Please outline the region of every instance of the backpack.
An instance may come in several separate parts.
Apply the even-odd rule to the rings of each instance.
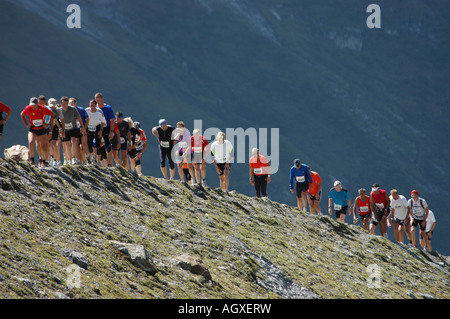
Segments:
[[[419,200],[421,205],[424,210],[426,208],[424,207],[422,198],[419,197]],[[410,204],[411,207],[411,211],[413,208],[413,202],[415,201],[411,201],[411,206]]]
[[[22,145],[15,145],[11,147],[4,150],[4,153],[5,159],[9,159],[19,161],[27,161],[29,158],[29,151],[27,147]]]

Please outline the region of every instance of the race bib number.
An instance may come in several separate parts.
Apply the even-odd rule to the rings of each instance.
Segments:
[[[120,144],[124,144],[126,140],[125,139],[124,137],[120,137]]]
[[[369,211],[369,207],[367,206],[362,206],[361,208],[360,206],[360,211],[364,213],[370,212]]]
[[[68,130],[72,129],[73,128],[73,124],[71,123],[65,123],[65,129]]]
[[[37,120],[33,120],[33,124],[35,127],[39,127],[43,125],[43,120],[41,119]]]
[[[380,209],[384,209],[384,204],[382,203],[376,203],[376,207]]]
[[[196,153],[201,153],[202,151],[202,147],[201,146],[199,147],[193,147],[193,151]]]
[[[180,148],[185,149],[188,147],[187,142],[183,141],[182,141],[178,143]]]
[[[95,132],[96,130],[96,126],[92,125],[88,125],[88,130],[91,132]]]
[[[170,147],[170,145],[169,141],[161,141],[160,143],[161,147],[168,148]]]
[[[300,183],[304,183],[305,181],[305,176],[297,176],[296,179],[297,182]]]
[[[263,172],[262,168],[254,168],[254,173],[257,174],[262,174]]]
[[[336,204],[334,204],[334,208],[337,212],[338,211],[342,210],[342,205]]]

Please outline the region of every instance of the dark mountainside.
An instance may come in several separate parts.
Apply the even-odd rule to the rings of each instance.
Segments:
[[[449,101],[450,2],[437,0],[377,1],[381,8],[381,29],[370,29],[366,27],[367,7],[372,1],[346,0],[337,1],[261,0],[191,0],[77,1],[81,9],[81,29],[67,29],[67,7],[73,1],[49,0],[9,0],[0,2],[0,74],[0,100],[13,108],[15,112],[3,131],[2,149],[15,144],[27,145],[26,130],[18,115],[32,96],[44,94],[48,97],[75,96],[84,107],[97,91],[104,93],[105,101],[141,123],[150,139],[150,147],[143,161],[144,175],[160,177],[156,142],[149,132],[161,117],[173,124],[182,119],[192,133],[195,119],[201,119],[203,128],[268,128],[280,128],[278,173],[273,176],[269,189],[270,199],[293,207],[296,199],[288,190],[288,173],[294,158],[300,158],[322,175],[326,197],[335,179],[341,180],[355,199],[359,187],[369,188],[375,182],[388,191],[394,187],[407,197],[412,189],[418,189],[436,215],[438,223],[433,240],[433,248],[445,255],[449,255],[450,216],[446,213],[450,186],[448,137],[450,133]],[[230,188],[251,197],[254,191],[247,180],[248,164],[233,164]],[[209,186],[218,187],[218,177],[210,164],[207,178]],[[328,206],[324,197],[322,211]]]
[[[340,224],[328,216],[312,216],[293,207],[270,200],[251,198],[234,191],[226,192],[216,188],[191,187],[180,182],[151,177],[138,177],[121,168],[77,167],[66,166],[57,168],[39,169],[28,164],[0,159],[0,299],[42,298],[101,299],[155,298],[176,299],[230,298],[235,299],[311,299],[373,298],[388,299],[433,298],[448,299],[450,295],[450,258],[392,242],[384,238],[367,234],[360,226]]]

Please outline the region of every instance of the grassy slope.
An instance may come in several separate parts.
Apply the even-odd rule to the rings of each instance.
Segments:
[[[249,198],[236,192],[223,192],[218,189],[192,188],[175,181],[166,181],[154,178],[138,178],[120,169],[65,167],[43,171],[24,164],[0,160],[1,180],[0,245],[0,298],[57,298],[61,293],[73,298],[278,298],[274,292],[263,288],[260,284],[269,276],[260,258],[268,261],[296,284],[311,289],[322,298],[405,298],[431,296],[435,298],[448,298],[450,280],[448,258],[435,256],[365,233],[360,227],[340,224],[328,216],[316,217],[280,203]],[[132,265],[127,257],[114,248],[111,240],[144,245],[151,255],[158,268],[157,274],[153,276]],[[72,264],[63,254],[64,250],[76,251],[85,257],[89,264],[86,270],[81,269],[82,288],[68,289],[66,268]],[[212,276],[212,281],[207,281],[200,276],[189,273],[176,265],[176,256],[187,254],[202,258]],[[377,264],[381,270],[381,288],[375,289],[367,287],[367,266]]]

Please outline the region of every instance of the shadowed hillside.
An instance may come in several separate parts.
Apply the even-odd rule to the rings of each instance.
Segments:
[[[225,192],[219,189],[196,187],[152,177],[137,177],[120,168],[69,167],[38,169],[27,164],[0,160],[0,298],[164,298],[296,298],[449,298],[450,274],[449,259],[436,253],[431,254],[367,234],[361,227],[344,225],[327,216],[311,216],[292,207],[269,200],[251,198],[233,191]]]

